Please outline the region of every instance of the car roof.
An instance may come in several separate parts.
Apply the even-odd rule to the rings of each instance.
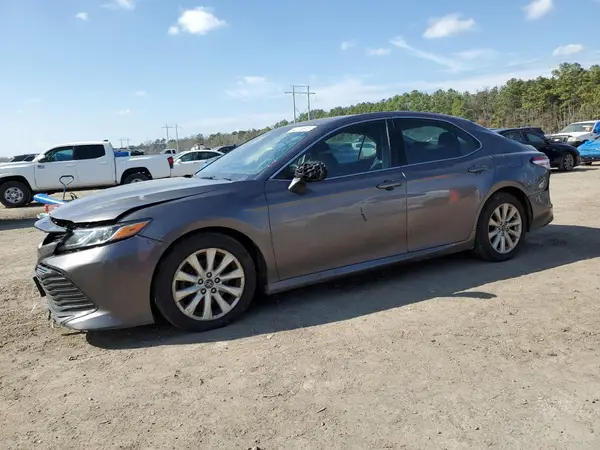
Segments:
[[[600,121],[600,119],[593,119],[589,120],[582,121],[576,122],[571,123],[573,124],[582,124],[587,123],[596,122]]]
[[[448,121],[455,123],[462,121],[468,122],[475,124],[474,122],[458,117],[443,114],[426,112],[404,111],[389,111],[385,112],[379,112],[359,114],[329,117],[289,124],[280,128],[291,129],[296,127],[317,126],[323,131],[331,130],[348,124],[348,125],[359,122],[363,120],[370,120],[394,118],[419,118],[436,119]]]

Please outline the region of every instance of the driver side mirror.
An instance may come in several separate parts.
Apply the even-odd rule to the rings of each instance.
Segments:
[[[38,159],[38,163],[46,163],[48,162],[48,158],[46,157],[41,158],[39,161]]]
[[[325,180],[327,176],[327,167],[320,161],[316,161],[312,162],[301,163],[295,170],[293,179],[288,188],[289,191],[297,194],[304,194],[306,191],[307,183],[317,182]]]

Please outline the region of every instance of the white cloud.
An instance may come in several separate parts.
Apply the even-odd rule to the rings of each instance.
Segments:
[[[549,13],[553,8],[553,0],[532,0],[530,3],[523,7],[524,12],[525,10],[526,18],[529,20],[535,20],[540,18]]]
[[[465,51],[454,53],[454,55],[464,60],[470,61],[478,59],[490,59],[495,58],[498,54],[498,52],[492,49],[472,49]]]
[[[131,114],[131,109],[127,108],[128,109],[125,109],[117,111],[117,114],[120,115],[127,115]]]
[[[109,3],[102,5],[104,7],[110,9],[120,9],[131,10],[135,9],[135,4],[134,0],[114,0],[110,3]]]
[[[356,42],[352,41],[343,41],[340,46],[340,48],[344,51],[345,51],[356,46]]]
[[[89,20],[89,16],[88,13],[84,12],[81,12],[75,15],[76,18],[81,20],[83,21],[87,21]]]
[[[184,32],[197,35],[204,35],[211,31],[221,28],[227,25],[225,21],[218,18],[206,8],[202,7],[197,7],[197,8],[184,11],[179,18],[176,25],[171,26],[168,30],[168,35],[175,35]]]
[[[423,51],[413,47],[408,44],[403,37],[396,37],[390,41],[391,44],[404,50],[416,57],[421,59],[428,60],[437,64],[445,67],[452,72],[456,72],[465,70],[469,70],[469,68],[459,61],[429,52]]]
[[[581,52],[584,50],[584,46],[580,44],[567,44],[569,45],[560,46],[555,49],[553,53],[553,56],[568,56],[576,54]]]
[[[225,92],[228,97],[243,100],[264,97],[271,97],[279,95],[283,95],[282,89],[277,84],[270,81],[266,78],[261,76],[243,76],[245,77],[240,77],[236,84],[229,88]]]
[[[461,13],[454,13],[441,17],[436,17],[429,19],[429,26],[424,33],[423,37],[428,39],[448,37],[457,34],[471,30],[475,27],[476,23],[474,19],[471,18],[467,19],[461,19]]]
[[[143,97],[147,96],[147,92],[142,90],[140,90],[135,92],[135,96],[139,97]]]
[[[376,49],[367,49],[367,55],[370,56],[386,56],[390,54],[391,53],[391,49],[387,48],[378,48]]]

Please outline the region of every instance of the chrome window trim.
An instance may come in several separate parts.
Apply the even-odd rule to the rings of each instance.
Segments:
[[[346,124],[336,128],[327,133],[295,155],[289,159],[275,172],[267,178],[267,181],[272,180],[291,163],[294,159],[298,158],[309,150],[313,146],[322,139],[326,138],[332,134],[346,127],[382,120],[385,121],[388,144],[388,148],[390,152],[390,158],[392,153],[389,125],[387,121],[397,119],[407,119],[443,122],[457,128],[474,139],[480,145],[477,149],[467,154],[456,157],[418,163],[395,166],[375,171],[371,171],[329,178],[323,181],[334,179],[343,178],[387,171],[394,169],[414,167],[432,163],[457,160],[468,157],[480,151],[483,147],[483,143],[474,135],[451,121],[441,118],[433,118],[414,116],[403,116],[391,115],[389,116],[362,120],[351,124]],[[288,180],[275,180],[278,181],[290,181]],[[403,150],[406,153],[403,145]],[[390,160],[390,164],[393,162]]]
[[[388,149],[390,153],[390,165],[391,163],[391,151],[389,131],[387,120],[387,117],[380,117],[378,118],[372,118],[363,120],[340,126],[319,137],[318,139],[286,161],[277,171],[267,178],[267,181],[272,180],[292,162],[304,154],[318,142],[345,128],[370,122],[383,121],[385,125],[388,145]],[[361,175],[381,172],[387,170],[394,169],[397,167],[388,167],[390,168],[381,169],[374,171],[370,171],[328,178],[324,181]],[[277,181],[285,181],[289,182],[291,180],[274,180]]]

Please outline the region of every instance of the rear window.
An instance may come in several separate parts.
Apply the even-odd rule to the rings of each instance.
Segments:
[[[105,156],[105,149],[103,145],[99,144],[92,145],[82,145],[77,147],[75,151],[75,160],[81,160],[96,159]]]

